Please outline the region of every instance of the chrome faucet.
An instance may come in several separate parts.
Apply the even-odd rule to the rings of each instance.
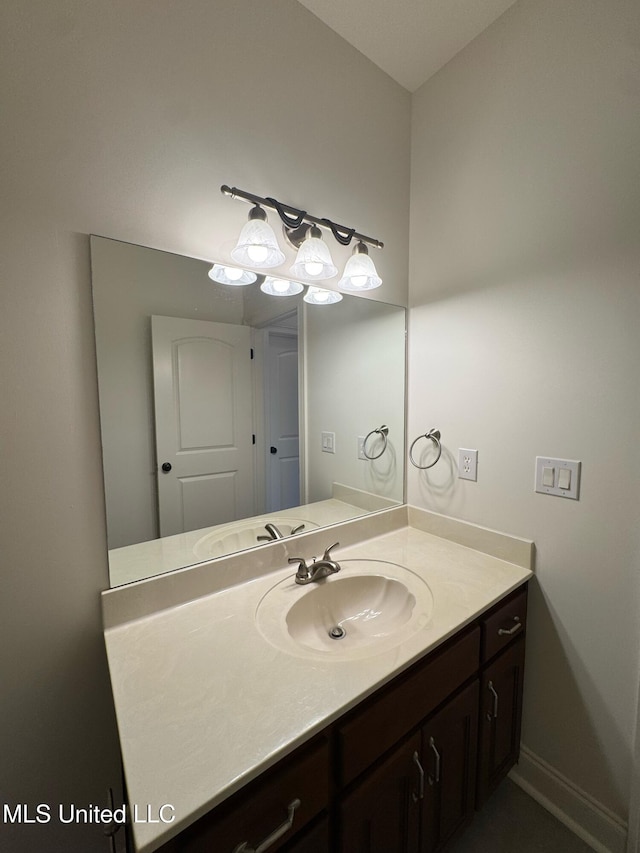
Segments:
[[[265,524],[265,529],[269,535],[268,536],[262,535],[258,536],[256,541],[273,541],[285,538],[284,534],[282,533],[276,525],[269,522],[270,523]]]
[[[268,522],[270,523],[265,524],[265,529],[269,535],[261,535],[257,537],[257,541],[274,541],[285,538],[285,534],[283,534],[275,524]],[[304,530],[305,526],[303,523],[292,529],[289,535],[293,535]]]
[[[311,563],[307,564],[305,558],[289,558],[288,563],[298,563],[298,569],[295,576],[295,583],[303,585],[318,581],[323,578],[331,574],[336,573],[341,569],[340,565],[335,561],[330,558],[330,551],[334,548],[339,546],[339,541],[325,549],[322,559],[318,560],[314,557]]]

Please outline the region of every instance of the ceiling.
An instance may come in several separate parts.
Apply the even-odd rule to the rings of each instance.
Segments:
[[[413,92],[513,4],[516,0],[345,0],[299,0],[300,3],[409,91]]]

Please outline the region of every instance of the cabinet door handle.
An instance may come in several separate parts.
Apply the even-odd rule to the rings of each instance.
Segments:
[[[419,783],[418,794],[412,793],[412,797],[414,802],[424,799],[424,791],[425,773],[420,761],[419,756],[417,751],[414,751],[413,760],[418,769],[419,777]]]
[[[487,720],[496,719],[498,715],[498,695],[493,685],[492,681],[489,681],[487,687],[488,685],[488,690],[492,693],[493,697],[493,714],[487,714]]]
[[[515,624],[509,629],[499,628],[497,633],[501,636],[505,635],[509,636],[513,635],[522,628],[522,623],[517,615],[513,620]]]
[[[233,853],[263,853],[287,832],[292,828],[296,809],[300,807],[301,803],[300,799],[296,798],[291,802],[287,808],[288,814],[286,820],[261,842],[260,842],[256,848],[250,847],[246,841],[239,844],[234,848]]]
[[[440,775],[441,757],[439,752],[435,745],[434,737],[430,737],[429,746],[435,755],[435,770],[434,777],[429,777],[430,784],[439,783],[440,779]]]

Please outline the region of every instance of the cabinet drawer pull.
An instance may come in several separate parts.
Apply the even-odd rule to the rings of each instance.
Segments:
[[[429,746],[435,755],[435,770],[434,777],[429,777],[430,784],[439,783],[440,781],[440,771],[441,757],[439,752],[435,745],[434,737],[430,737]]]
[[[518,630],[522,628],[522,623],[517,615],[514,619],[515,624],[509,629],[499,628],[497,633],[501,636],[507,635],[508,636],[514,635]]]
[[[487,715],[488,719],[496,719],[498,715],[498,695],[493,685],[492,681],[488,681],[488,690],[492,693],[493,697],[493,713]]]
[[[300,807],[301,803],[300,799],[296,798],[291,802],[287,808],[288,813],[287,819],[268,836],[255,848],[250,847],[246,841],[239,844],[234,848],[233,853],[263,853],[287,832],[292,828],[296,809]]]
[[[419,777],[419,785],[418,794],[412,793],[412,797],[414,802],[418,802],[424,798],[424,791],[425,773],[420,761],[419,756],[417,751],[414,751],[413,757],[413,761],[416,765],[418,769]]]

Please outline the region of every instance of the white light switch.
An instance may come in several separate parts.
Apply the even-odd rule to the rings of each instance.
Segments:
[[[571,470],[568,468],[560,468],[558,476],[558,488],[561,489],[566,490],[570,489],[571,483]]]
[[[323,431],[322,430],[321,435],[322,452],[335,453],[335,432]]]
[[[555,459],[544,457],[536,457],[535,491],[540,493],[578,500],[580,480],[581,462],[577,460]]]

